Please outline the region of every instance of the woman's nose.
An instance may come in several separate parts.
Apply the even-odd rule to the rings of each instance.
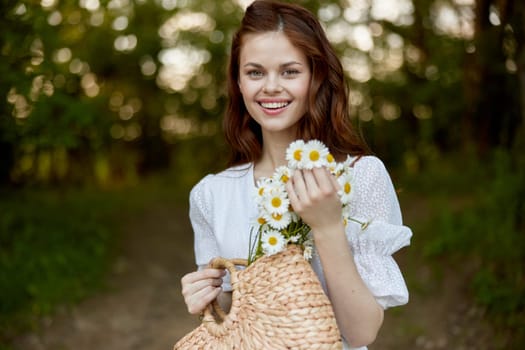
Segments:
[[[263,91],[266,93],[274,93],[281,92],[283,89],[280,83],[279,78],[275,76],[269,75],[267,78],[263,87]]]

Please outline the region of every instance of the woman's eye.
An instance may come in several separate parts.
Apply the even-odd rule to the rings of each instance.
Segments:
[[[283,75],[286,76],[291,77],[296,75],[300,73],[298,70],[294,69],[288,69],[283,72]]]
[[[248,71],[247,74],[249,76],[255,78],[261,77],[264,74],[260,71],[256,70],[250,70],[252,71]]]

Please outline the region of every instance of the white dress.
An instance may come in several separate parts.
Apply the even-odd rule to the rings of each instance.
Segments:
[[[385,308],[404,304],[408,302],[408,290],[398,266],[392,257],[393,253],[410,244],[411,229],[403,225],[399,203],[390,177],[381,160],[373,156],[364,156],[354,164],[354,194],[351,205],[351,217],[372,222],[364,232],[357,223],[350,222],[346,228],[346,234],[358,270],[363,280],[380,305]],[[194,232],[194,246],[197,266],[202,269],[216,256],[227,258],[247,258],[250,233],[257,216],[257,208],[254,200],[255,184],[252,163],[230,168],[217,174],[207,175],[190,192],[190,218]],[[326,293],[326,285],[319,257],[314,253],[312,265]],[[227,291],[231,290],[228,275],[224,279],[223,289]],[[345,342],[344,349],[351,349]],[[367,349],[363,347],[358,350]]]

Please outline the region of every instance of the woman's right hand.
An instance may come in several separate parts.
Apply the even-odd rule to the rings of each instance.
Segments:
[[[182,294],[188,310],[190,314],[198,314],[202,312],[208,304],[218,297],[222,290],[222,278],[226,274],[225,270],[210,268],[204,269],[189,273],[182,277],[181,281],[182,289]]]

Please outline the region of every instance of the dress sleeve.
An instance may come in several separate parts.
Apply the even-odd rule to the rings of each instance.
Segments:
[[[354,222],[348,224],[346,231],[354,256],[357,268],[363,280],[382,307],[386,308],[404,304],[408,302],[408,291],[399,267],[391,255],[401,248],[410,244],[410,239],[412,235],[411,229],[403,225],[399,203],[390,177],[382,162],[377,157],[367,157],[356,163],[355,180],[356,192],[352,212],[359,221],[368,223],[367,227],[362,229],[361,225]]]
[[[196,263],[200,269],[206,267],[210,260],[218,255],[218,246],[213,229],[213,214],[211,198],[211,194],[208,190],[209,184],[213,175],[209,175],[204,178],[194,187],[190,193],[190,204],[189,215],[194,234],[194,248]]]

